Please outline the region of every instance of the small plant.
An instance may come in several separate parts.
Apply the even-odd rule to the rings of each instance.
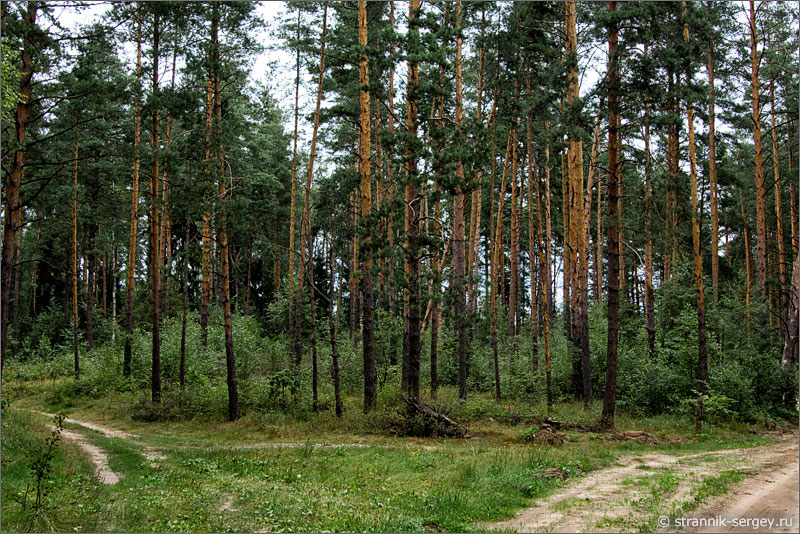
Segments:
[[[291,397],[297,392],[297,378],[288,370],[281,370],[267,378],[267,389],[268,401],[275,407],[286,408],[291,402]]]
[[[534,425],[529,427],[522,432],[521,436],[524,442],[525,441],[529,441],[534,434],[539,430],[538,426]]]
[[[63,429],[63,424],[65,417],[62,415],[55,415],[54,420],[55,426],[43,446],[33,448],[31,452],[32,457],[30,469],[34,479],[34,491],[35,495],[33,502],[29,502],[29,485],[26,489],[23,501],[23,508],[27,509],[29,504],[31,508],[34,512],[40,512],[44,507],[44,502],[46,495],[47,488],[46,483],[50,479],[52,471],[52,464],[56,451],[56,446],[60,440]]]

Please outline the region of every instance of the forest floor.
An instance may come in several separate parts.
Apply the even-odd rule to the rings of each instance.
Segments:
[[[330,411],[305,415],[251,414],[232,424],[212,417],[183,421],[138,422],[131,419],[132,395],[113,394],[97,399],[52,395],[58,384],[50,383],[5,384],[2,426],[2,531],[11,531],[400,531],[655,531],[663,514],[675,525],[676,518],[727,514],[778,517],[797,507],[797,427],[783,422],[777,430],[737,423],[707,425],[700,437],[692,435],[692,422],[678,416],[638,419],[620,415],[616,434],[560,429],[567,442],[561,446],[524,442],[536,425],[518,416],[501,423],[500,411],[466,421],[471,439],[398,438],[379,428],[386,411],[368,418],[359,412],[357,399],[347,399],[345,418],[337,419]],[[36,511],[24,505],[33,490],[29,466],[51,429],[54,413],[65,414],[63,440],[52,463],[52,476],[44,485],[46,507]],[[575,404],[554,405],[552,416],[568,424],[595,421],[598,414],[582,412]],[[794,504],[763,493],[766,486],[779,487],[778,496],[794,491]],[[520,406],[504,405],[507,414],[518,411]]]

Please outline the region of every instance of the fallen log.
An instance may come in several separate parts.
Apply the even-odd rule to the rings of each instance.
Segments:
[[[390,429],[397,434],[417,436],[423,437],[440,435],[458,437],[468,437],[467,429],[463,426],[449,417],[447,413],[425,404],[414,398],[404,395],[399,395],[401,406],[398,419],[391,422]]]

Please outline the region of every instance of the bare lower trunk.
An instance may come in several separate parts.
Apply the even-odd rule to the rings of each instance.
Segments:
[[[123,374],[126,378],[131,373],[132,351],[134,292],[136,258],[138,231],[139,174],[140,164],[139,147],[141,130],[141,18],[137,17],[137,58],[136,111],[134,131],[134,155],[132,185],[130,232],[126,286],[126,331],[123,364]]]
[[[79,115],[76,113],[75,139],[74,148],[74,161],[72,179],[73,194],[72,213],[72,303],[73,337],[74,373],[75,379],[79,381],[80,375],[79,348],[78,341],[78,266],[77,221],[78,161],[78,152],[79,148],[78,131]]]
[[[750,336],[750,304],[752,279],[751,256],[751,252],[749,235],[749,231],[746,214],[744,209],[743,194],[741,188],[739,190],[741,215],[744,221],[744,225],[745,265],[745,305],[747,332]]]
[[[580,127],[569,130],[568,165],[570,200],[569,230],[571,246],[571,259],[572,296],[571,300],[574,349],[580,361],[582,384],[581,396],[587,409],[592,403],[592,391],[590,357],[586,323],[584,302],[586,295],[583,287],[588,281],[588,262],[585,240],[586,233],[585,229],[583,165],[583,146],[580,136]],[[571,108],[577,103],[579,96],[579,75],[577,67],[577,42],[575,2],[565,2],[566,18],[565,54],[574,62],[568,73],[568,87],[565,104]]]
[[[224,171],[223,148],[221,139],[222,131],[222,104],[220,84],[218,28],[219,24],[219,17],[218,6],[214,4],[212,14],[212,77],[214,81],[214,103],[215,131],[217,140],[216,153],[217,159],[216,163],[219,197],[221,204],[217,219],[221,269],[220,294],[223,311],[226,361],[226,377],[228,392],[228,420],[233,421],[240,417],[237,376],[232,331],[232,320],[230,290],[230,262],[227,220],[227,211],[225,203],[228,193],[226,189],[226,179]]]
[[[750,0],[750,28],[751,62],[752,114],[755,167],[756,205],[756,259],[760,301],[763,307],[767,305],[767,268],[766,231],[765,186],[762,150],[762,140],[759,97],[759,55],[757,49],[756,18],[754,1]],[[759,321],[762,331],[766,331],[767,320],[766,314],[762,311],[759,315]]]
[[[12,316],[14,341],[12,347],[12,353],[15,358],[17,355],[20,341],[19,322],[20,295],[21,275],[21,260],[22,238],[22,223],[17,228],[16,245],[16,256],[14,268],[14,277],[13,318]]]
[[[295,325],[296,317],[294,287],[295,280],[294,267],[296,206],[297,159],[299,100],[300,70],[300,50],[301,12],[298,7],[296,34],[297,47],[296,52],[295,94],[294,117],[293,151],[292,160],[292,172],[290,190],[289,255],[288,275],[289,285],[288,305],[289,313],[289,335],[292,340],[292,350],[295,354],[293,362],[295,366],[300,365],[296,358],[301,349],[296,346],[297,325]]]
[[[342,400],[340,390],[340,386],[338,348],[337,340],[338,336],[338,314],[341,307],[337,305],[336,314],[334,314],[335,274],[336,261],[332,241],[329,244],[330,285],[329,294],[329,330],[332,360],[332,370],[335,400],[335,412],[337,417],[342,417]],[[337,302],[341,303],[341,285],[340,283]]]
[[[362,339],[364,383],[364,411],[369,412],[377,407],[377,373],[373,342],[374,328],[372,257],[369,247],[371,240],[369,232],[365,232],[363,243],[367,251],[361,267],[362,275],[361,297],[363,328]],[[360,108],[359,167],[361,182],[361,216],[360,225],[366,230],[364,219],[370,219],[372,207],[370,152],[371,148],[370,129],[370,102],[368,60],[365,52],[360,55],[359,64]],[[358,4],[358,34],[359,44],[365,49],[367,45],[367,2],[362,0]]]
[[[96,280],[96,255],[94,251],[94,228],[92,228],[88,237],[88,270],[88,275],[87,282],[88,288],[86,306],[86,331],[87,351],[92,351],[94,343],[94,314],[95,294],[94,287]],[[92,227],[95,225],[89,225]]]
[[[774,178],[774,189],[776,224],[777,257],[778,271],[780,284],[779,315],[779,323],[785,338],[789,333],[788,329],[789,323],[789,293],[787,285],[787,275],[784,242],[781,185],[779,166],[779,158],[775,115],[774,80],[770,84],[770,90],[772,133],[772,147]]]
[[[709,39],[707,47],[708,51],[708,64],[707,68],[709,85],[708,94],[709,99],[708,106],[708,118],[709,132],[708,136],[709,156],[710,211],[712,282],[714,310],[718,310],[719,304],[719,253],[718,249],[719,237],[718,195],[717,178],[716,153],[715,118],[714,73],[714,56],[712,43]],[[719,333],[717,326],[717,314],[714,314],[714,328],[718,339]]]
[[[160,342],[160,298],[161,294],[160,283],[160,260],[161,252],[159,240],[159,124],[159,111],[158,106],[154,106],[152,113],[153,120],[152,125],[151,145],[153,162],[151,175],[150,192],[151,205],[149,226],[150,248],[150,273],[152,300],[151,312],[152,326],[152,345],[151,394],[153,403],[160,403],[161,399]],[[154,97],[158,95],[158,80],[159,70],[158,66],[160,30],[159,25],[159,16],[157,12],[154,17],[153,28],[153,59],[152,90]]]
[[[798,349],[798,330],[800,327],[800,312],[798,308],[798,289],[800,286],[800,256],[796,254],[793,264],[793,271],[791,283],[792,296],[790,303],[792,308],[789,312],[789,324],[787,330],[787,334],[784,341],[784,345],[781,362],[782,366],[785,366],[795,359]]]
[[[540,247],[540,261],[543,265],[544,270],[543,285],[543,309],[543,331],[545,346],[546,380],[547,403],[548,409],[552,406],[553,398],[551,372],[550,335],[550,322],[553,315],[552,308],[553,304],[551,286],[555,282],[551,282],[552,274],[552,235],[550,189],[550,151],[548,142],[545,146],[545,181],[543,190],[545,227],[544,240],[544,257],[541,256],[542,251]],[[546,120],[544,129],[549,130],[549,124]],[[541,235],[541,221],[539,221],[539,232]],[[537,212],[541,212],[540,208],[537,204]],[[540,195],[537,190],[537,202]]]
[[[529,115],[526,119],[526,142],[527,158],[528,192],[527,198],[528,210],[528,216],[530,279],[531,317],[532,370],[538,370],[538,328],[537,319],[540,308],[537,297],[536,284],[537,277],[535,273],[535,241],[540,234],[535,234],[534,219],[534,211],[533,191],[536,186],[538,200],[538,183],[534,186],[534,181],[538,181],[538,177],[533,174],[533,144],[531,119]],[[527,89],[530,94],[530,76],[527,80]],[[539,277],[541,277],[541,261],[540,268]]]
[[[501,183],[494,234],[496,238],[492,244],[491,275],[491,334],[490,342],[492,347],[495,379],[495,399],[499,404],[501,397],[497,332],[497,300],[502,277],[502,273],[500,265],[501,244],[503,232],[503,213],[505,201],[505,193],[507,182],[508,165],[512,152],[512,148],[516,141],[513,121],[507,144],[506,155]]]
[[[420,352],[419,252],[420,216],[421,201],[417,188],[417,159],[410,147],[406,154],[405,221],[406,247],[404,270],[407,288],[404,292],[404,352],[401,390],[413,398],[419,398]],[[419,64],[414,60],[410,60],[408,67],[406,128],[410,138],[417,138]],[[409,23],[409,48],[419,45],[419,31],[416,24]],[[417,0],[411,0],[409,4],[409,21],[417,18],[421,3]]]
[[[648,92],[645,98],[645,122],[644,126],[645,158],[645,231],[646,236],[645,251],[645,304],[646,326],[650,357],[655,359],[655,324],[654,301],[653,270],[653,228],[652,221],[653,217],[652,208],[652,160],[650,140],[650,97]],[[645,54],[647,54],[647,45],[645,45]]]
[[[620,168],[618,160],[619,154],[619,62],[617,49],[618,39],[618,24],[613,23],[610,30],[608,45],[609,56],[607,77],[609,90],[608,97],[609,120],[608,159],[609,170],[608,177],[608,300],[607,312],[608,326],[606,365],[606,378],[603,408],[600,424],[605,429],[613,428],[615,412],[619,322],[618,311],[619,280],[617,234],[618,224],[618,175]],[[616,2],[608,1],[608,7],[611,12],[616,11]]]
[[[310,304],[311,324],[312,330],[311,335],[312,357],[312,408],[315,412],[319,409],[318,402],[319,395],[318,392],[318,366],[317,343],[316,304],[313,269],[309,269],[308,273],[310,289]],[[309,238],[308,243],[309,257],[313,259],[313,239]]]
[[[455,304],[454,308],[458,341],[459,369],[459,398],[466,399],[466,393],[468,346],[465,299],[466,280],[465,251],[465,231],[464,210],[465,196],[462,188],[466,186],[463,165],[459,157],[455,165],[456,186],[453,210],[453,254],[452,261],[454,280]],[[456,129],[460,137],[463,118],[462,61],[462,41],[460,32],[461,24],[462,2],[458,0],[456,4],[456,94],[455,121]]]
[[[25,21],[30,28],[25,37],[21,57],[19,88],[19,100],[17,104],[14,125],[14,140],[18,147],[13,154],[12,166],[8,176],[8,183],[4,185],[6,201],[3,220],[2,265],[0,272],[0,349],[0,371],[2,373],[8,341],[8,321],[9,303],[11,292],[12,266],[14,262],[15,240],[17,230],[22,221],[22,213],[20,192],[24,171],[26,156],[25,142],[28,117],[28,104],[33,73],[32,68],[34,45],[34,28],[39,2],[32,1],[28,3]],[[78,371],[76,362],[76,377]]]
[[[708,392],[708,373],[706,335],[705,306],[703,280],[702,251],[700,237],[700,227],[698,217],[697,169],[694,126],[694,114],[692,102],[687,100],[687,124],[689,151],[692,210],[692,223],[694,274],[697,308],[698,332],[698,368],[699,394],[697,404],[696,426],[695,430],[698,434],[701,429],[703,418],[703,398]],[[688,43],[689,39],[688,21],[684,20],[683,32],[684,41]],[[690,68],[687,63],[685,76],[687,88],[690,84],[691,80]],[[686,1],[683,5],[684,19],[687,17]]]
[[[180,352],[179,377],[180,390],[183,391],[185,384],[186,343],[187,316],[188,306],[188,295],[189,277],[188,258],[190,234],[190,220],[188,214],[185,223],[185,228],[183,258],[184,273],[182,303],[181,333]]]

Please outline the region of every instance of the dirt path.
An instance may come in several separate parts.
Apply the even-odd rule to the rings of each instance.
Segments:
[[[655,516],[679,509],[680,505],[692,500],[695,491],[705,479],[718,476],[725,470],[752,470],[778,464],[787,467],[788,458],[794,458],[794,487],[797,488],[797,443],[793,442],[749,449],[726,450],[675,456],[658,453],[620,459],[621,465],[598,471],[578,480],[530,508],[521,511],[510,520],[486,526],[491,530],[529,532],[575,532],[632,531],[651,530]]]
[[[108,437],[126,439],[134,439],[139,437],[139,436],[122,431],[108,428],[91,422],[77,420],[65,417],[64,422],[90,429],[98,432]],[[40,411],[35,411],[33,412],[51,418],[55,417],[56,414]]]
[[[685,528],[683,532],[718,532],[723,533],[746,532],[797,532],[800,527],[800,485],[798,481],[800,477],[800,463],[798,459],[798,447],[796,443],[768,462],[758,474],[742,481],[733,487],[728,494],[711,499],[701,512],[689,517],[700,525],[705,521],[705,526]],[[756,520],[760,522],[753,529]]]
[[[64,417],[64,422],[92,430],[98,432],[107,437],[130,440],[137,444],[140,448],[141,452],[147,460],[153,466],[167,458],[159,450],[138,441],[138,435],[107,427],[91,422]],[[61,432],[65,438],[76,442],[89,456],[98,471],[99,477],[102,465],[108,466],[107,460],[108,456],[101,448],[88,443],[83,435],[65,429]],[[35,413],[51,418],[56,415],[47,412],[31,410]],[[103,483],[115,484],[120,478],[108,469],[113,477],[107,477],[110,479],[117,478],[112,482]]]
[[[84,436],[78,433],[63,428],[61,435],[64,439],[74,442],[80,449],[86,453],[95,468],[96,474],[101,483],[109,485],[115,484],[120,481],[120,476],[111,469],[108,460],[108,454],[102,449],[87,442]],[[56,428],[51,425],[47,425],[52,429]]]

